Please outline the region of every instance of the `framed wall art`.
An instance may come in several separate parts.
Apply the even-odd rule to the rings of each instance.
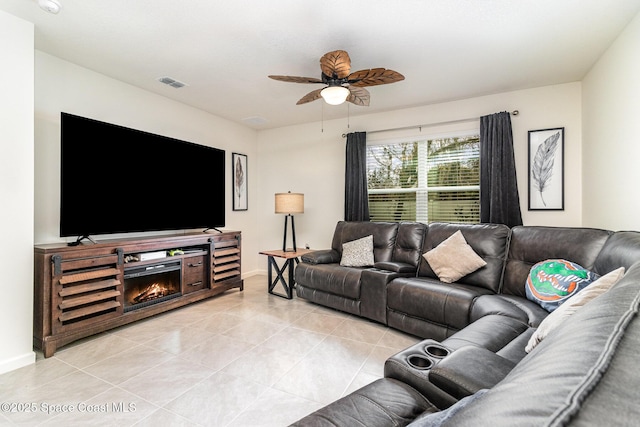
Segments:
[[[528,210],[564,210],[564,127],[528,131]]]
[[[234,211],[244,211],[248,210],[247,183],[247,155],[236,153],[232,153],[232,189],[233,201],[232,206]]]

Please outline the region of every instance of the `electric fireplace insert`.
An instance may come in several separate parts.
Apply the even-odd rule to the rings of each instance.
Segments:
[[[161,262],[156,264],[133,267],[129,269],[125,269],[124,280],[124,313],[181,296],[181,260],[173,260],[175,261]]]

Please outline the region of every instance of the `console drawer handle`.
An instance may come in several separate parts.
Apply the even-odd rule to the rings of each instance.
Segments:
[[[199,262],[195,264],[191,263],[188,263],[188,266],[191,267],[198,267],[203,265],[203,263],[201,262]]]
[[[201,281],[197,282],[191,284],[188,284],[188,286],[193,286],[193,287],[202,285],[204,283]]]

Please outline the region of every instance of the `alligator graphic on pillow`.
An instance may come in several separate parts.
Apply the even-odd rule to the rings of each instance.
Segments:
[[[530,271],[525,288],[527,298],[537,303],[551,313],[564,302],[594,281],[600,276],[584,268],[578,264],[562,259],[550,259],[538,263],[533,266]]]

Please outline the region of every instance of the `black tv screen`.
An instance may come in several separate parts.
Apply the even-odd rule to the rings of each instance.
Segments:
[[[119,233],[223,227],[225,223],[225,151],[219,149],[192,143],[61,112],[61,169],[60,236],[84,236]]]

